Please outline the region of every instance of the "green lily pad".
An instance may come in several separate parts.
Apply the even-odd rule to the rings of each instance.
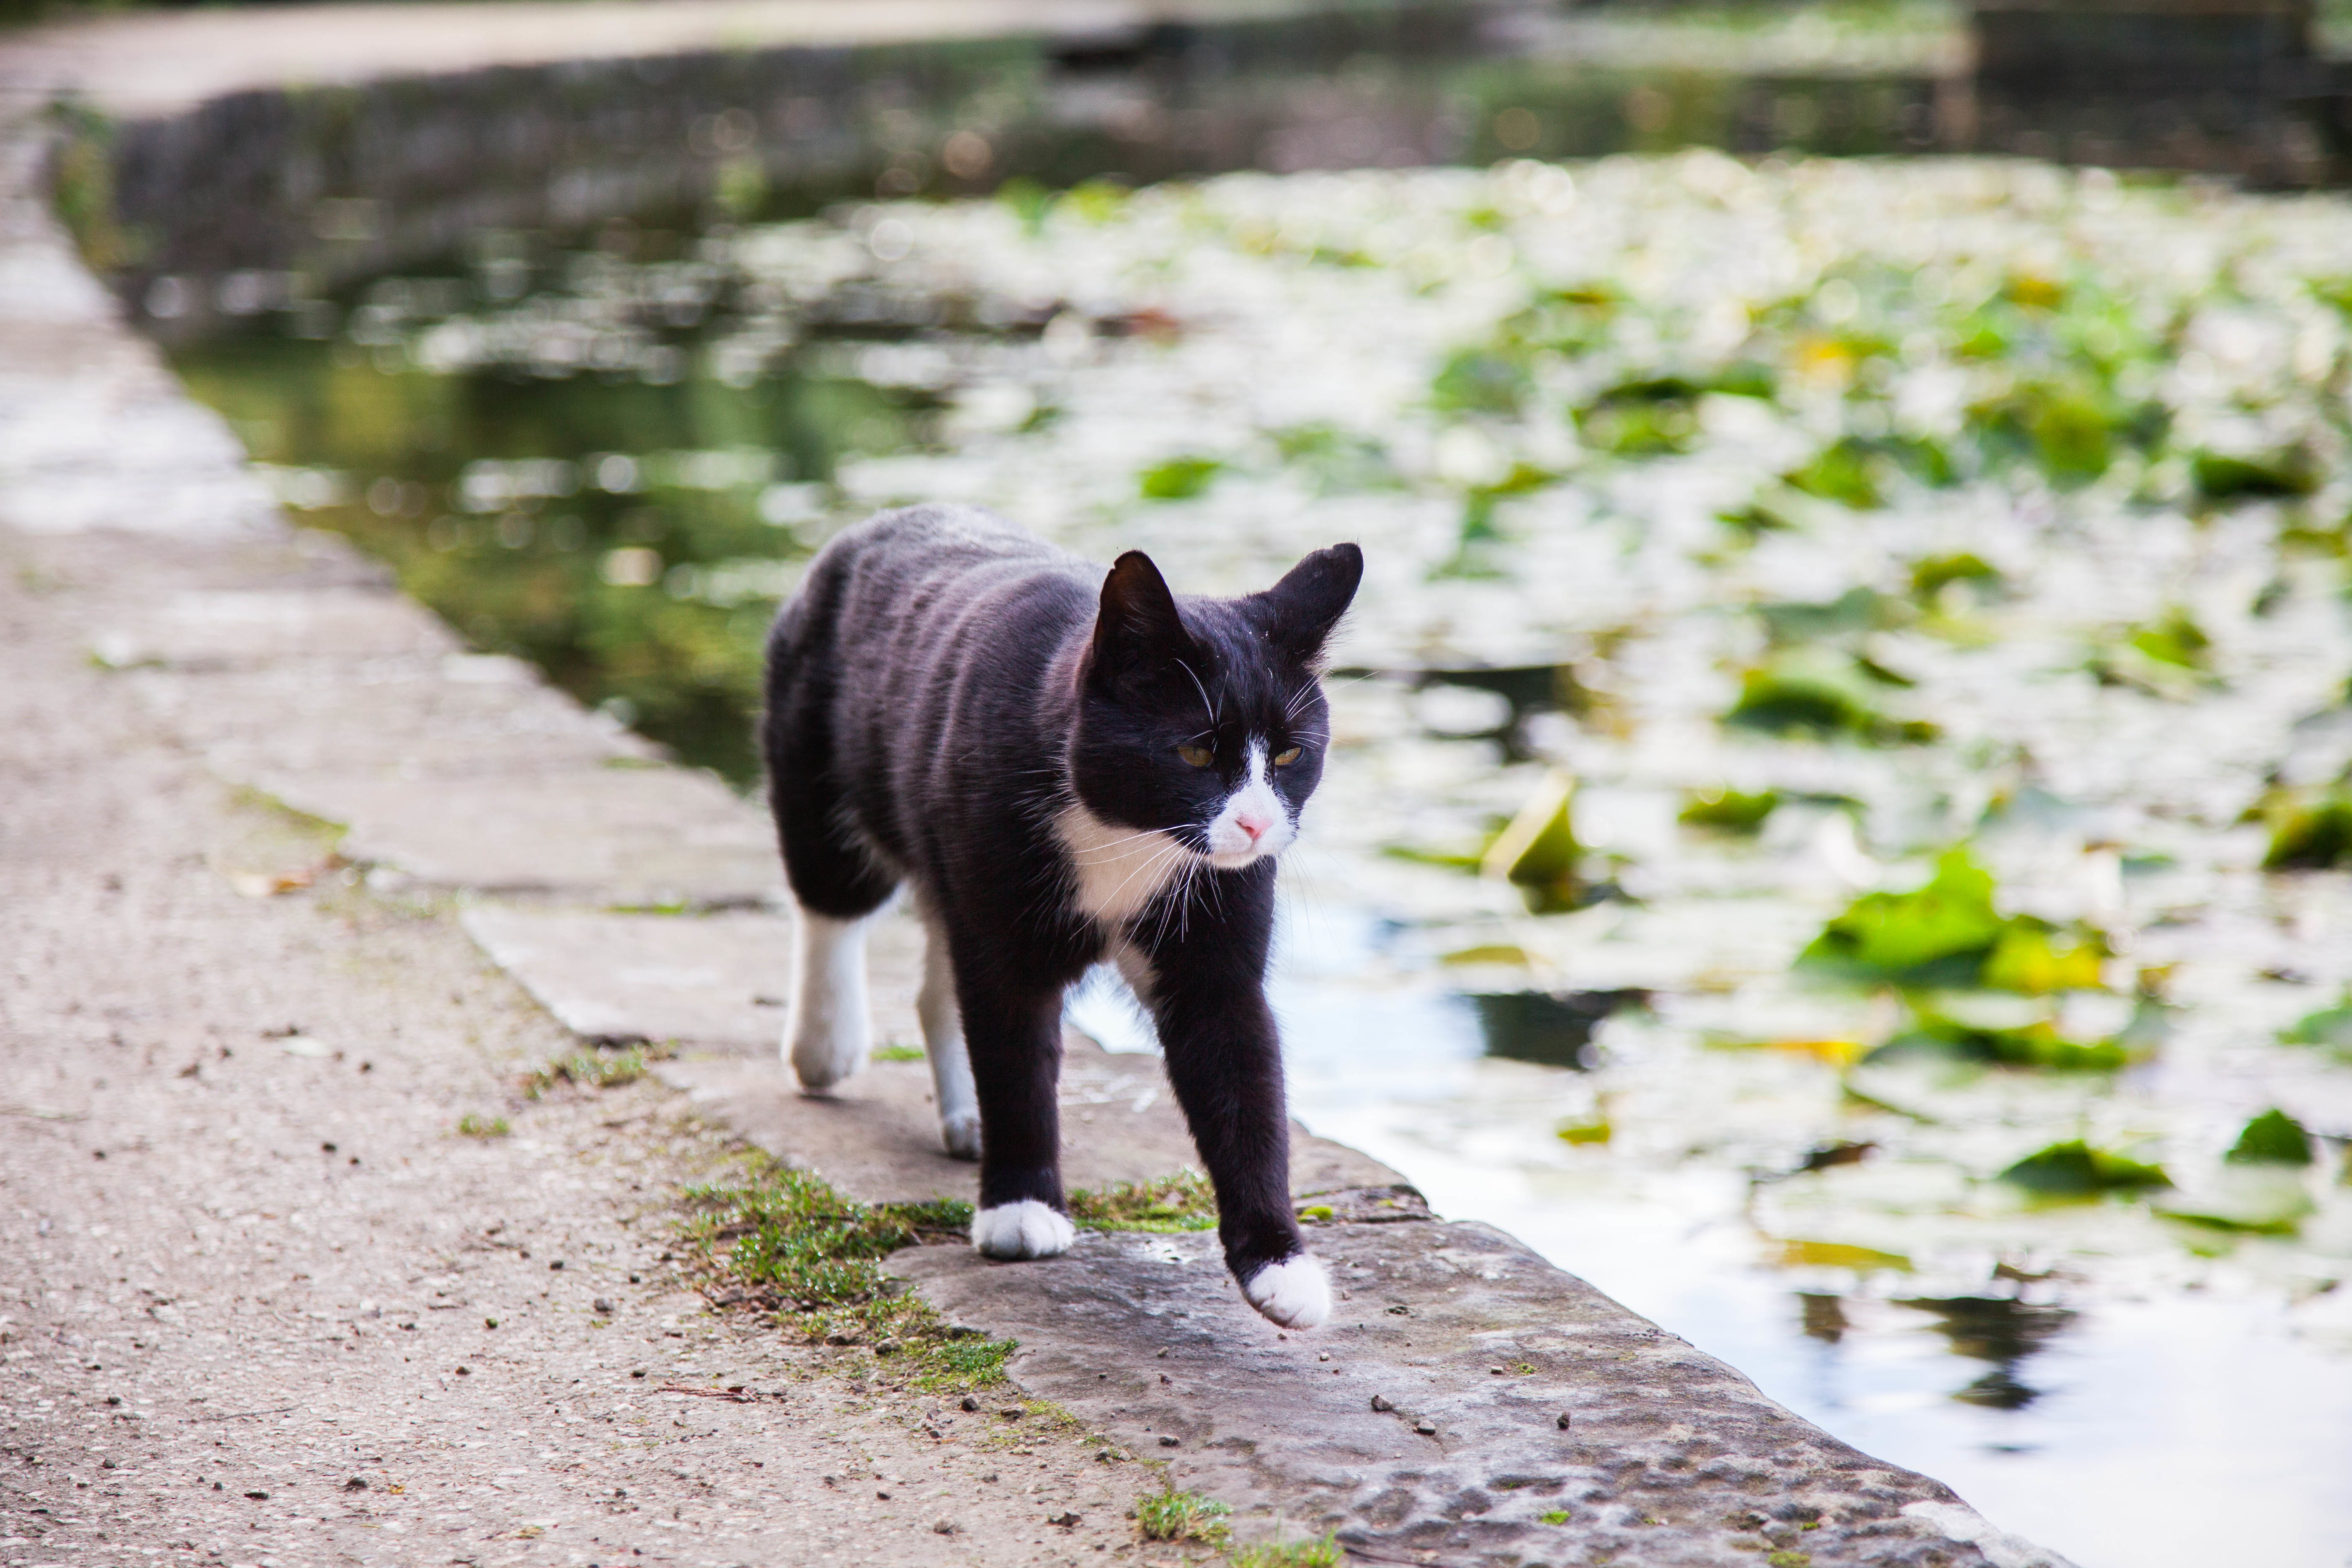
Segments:
[[[2134,1048],[2121,1037],[2090,1041],[2070,1040],[2059,1034],[2053,1022],[2043,1020],[2015,1027],[1996,1027],[1965,1024],[1948,1017],[1929,1016],[1911,1030],[1894,1037],[1872,1055],[1873,1061],[1924,1053],[1945,1055],[1962,1060],[2065,1072],[2099,1072],[2118,1070],[2135,1059]]]
[[[1583,851],[1575,835],[1571,813],[1575,781],[1564,773],[1554,772],[1487,849],[1481,867],[1487,874],[1502,878],[1519,888],[1533,913],[1557,913],[1576,907],[1578,889],[1577,866]]]
[[[2314,1162],[2312,1137],[2303,1126],[2285,1112],[2274,1107],[2252,1118],[2243,1129],[2238,1140],[2223,1158],[2230,1163],[2251,1165],[2306,1166]]]
[[[1205,491],[1225,465],[1217,459],[1188,456],[1173,458],[1144,470],[1139,477],[1139,492],[1149,500],[1178,500],[1194,498]]]
[[[2112,1191],[2129,1191],[2173,1184],[2161,1167],[2091,1146],[2080,1139],[2053,1143],[2017,1162],[2000,1173],[1997,1179],[2038,1195],[2055,1197],[2087,1197]]]
[[[1858,739],[1885,743],[1920,743],[1934,740],[1938,732],[1932,724],[1887,712],[1881,704],[1895,684],[1883,670],[1850,653],[1834,648],[1801,647],[1788,650],[1743,675],[1739,699],[1723,719],[1725,723],[1774,734]]]
[[[1432,384],[1431,405],[1443,411],[1503,415],[1517,414],[1531,385],[1522,359],[1485,346],[1455,351],[1442,366]]]
[[[2324,869],[2352,864],[2352,788],[2340,784],[2315,790],[2276,792],[2265,801],[2261,813],[2271,827],[2271,840],[2263,862],[2263,869]]]
[[[1686,796],[1677,820],[1688,826],[1737,834],[1751,834],[1759,831],[1772,811],[1782,802],[1780,793],[1770,789],[1751,793],[1724,789],[1712,792],[1695,792]]]
[[[2316,489],[2321,479],[2318,463],[2307,448],[2299,443],[2275,451],[2252,454],[2197,453],[2191,459],[2192,479],[2200,495],[2215,500],[2307,495]]]
[[[1926,557],[1915,563],[1911,574],[1912,594],[1923,600],[1936,599],[1944,588],[1957,582],[1985,588],[1988,592],[1997,589],[2002,582],[2000,574],[1980,557],[1969,552]]]
[[[2311,1012],[2278,1034],[2278,1039],[2284,1044],[2323,1047],[2339,1054],[2352,1055],[2352,994],[2348,994],[2333,1006]]]

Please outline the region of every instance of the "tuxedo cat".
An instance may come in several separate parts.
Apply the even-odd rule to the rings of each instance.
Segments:
[[[861,1068],[868,1051],[862,924],[905,881],[928,932],[919,1006],[947,1149],[982,1163],[972,1245],[996,1258],[1053,1257],[1074,1244],[1058,1165],[1057,1083],[1064,991],[1097,961],[1114,960],[1155,1019],[1170,1079],[1216,1194],[1228,1266],[1252,1305],[1277,1324],[1310,1328],[1328,1316],[1330,1289],[1321,1263],[1307,1253],[1289,1200],[1287,1125],[1276,1026],[1265,998],[1277,855],[1293,841],[1329,740],[1318,661],[1362,574],[1357,545],[1318,550],[1267,591],[1231,600],[1174,596],[1148,556],[1129,551],[1107,573],[977,509],[933,504],[882,513],[826,544],[770,633],[762,743],[788,880],[799,907],[799,954],[783,1048],[805,1091],[821,1091]]]

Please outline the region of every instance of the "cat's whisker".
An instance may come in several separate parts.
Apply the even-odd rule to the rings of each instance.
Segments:
[[[1211,729],[1214,728],[1218,722],[1219,710],[1213,702],[1199,677],[1183,659],[1175,660],[1179,668],[1182,668],[1192,680],[1200,695],[1208,714]]]

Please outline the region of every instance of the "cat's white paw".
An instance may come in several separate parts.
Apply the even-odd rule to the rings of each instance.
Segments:
[[[1076,1230],[1068,1217],[1038,1200],[1023,1200],[980,1210],[974,1216],[971,1233],[973,1247],[983,1255],[1002,1259],[1028,1259],[1058,1256],[1075,1245]]]
[[[964,1160],[978,1160],[982,1154],[981,1121],[977,1111],[964,1111],[943,1116],[941,1124],[942,1142],[950,1156]]]
[[[1244,1292],[1250,1304],[1271,1321],[1285,1328],[1308,1329],[1321,1325],[1330,1316],[1332,1298],[1326,1267],[1318,1258],[1302,1253],[1262,1268],[1243,1284]]]
[[[830,1089],[865,1067],[869,1052],[864,1016],[824,1018],[811,1013],[794,1020],[795,1026],[786,1038],[786,1051],[803,1091],[816,1094]]]

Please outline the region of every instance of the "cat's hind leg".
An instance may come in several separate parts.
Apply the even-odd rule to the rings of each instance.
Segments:
[[[900,879],[860,831],[834,778],[834,753],[823,710],[779,664],[763,736],[769,760],[771,801],[797,916],[795,973],[782,1049],[805,1092],[823,1092],[865,1066],[870,1046],[865,947],[867,919],[894,893]]]
[[[868,1059],[871,1032],[866,984],[866,918],[838,919],[798,907],[797,956],[783,1047],[804,1092],[822,1092],[856,1072]]]
[[[943,1143],[948,1153],[959,1159],[979,1160],[982,1149],[979,1106],[956,992],[946,932],[937,919],[927,914],[924,972],[916,1004],[933,1080]]]

